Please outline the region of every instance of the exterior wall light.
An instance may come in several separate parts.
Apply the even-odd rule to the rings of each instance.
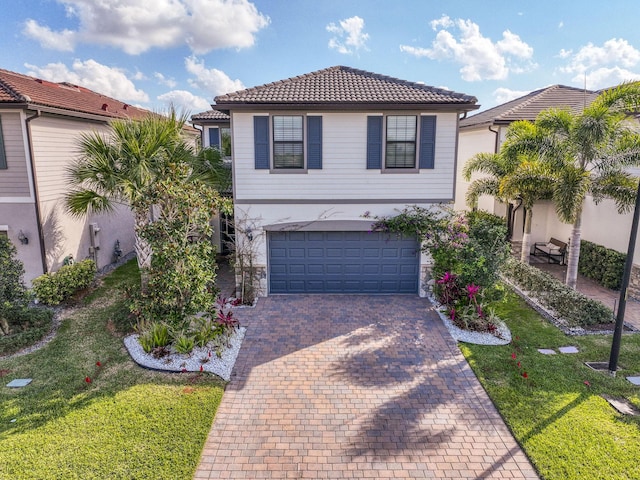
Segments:
[[[22,230],[20,230],[18,236],[18,240],[22,243],[20,244],[27,245],[29,242],[29,240]]]

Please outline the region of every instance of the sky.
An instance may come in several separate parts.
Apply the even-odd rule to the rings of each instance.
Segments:
[[[547,86],[558,84],[595,90],[640,78],[639,0],[384,0],[0,0],[0,68],[56,82],[67,81],[153,111],[166,111],[171,104],[192,114],[209,110],[215,96],[300,75],[336,65],[342,65],[476,96],[481,111]]]

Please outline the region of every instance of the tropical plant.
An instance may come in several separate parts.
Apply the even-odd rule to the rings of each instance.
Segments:
[[[468,206],[475,206],[480,195],[490,195],[504,203],[519,200],[522,204],[526,211],[521,254],[521,262],[529,263],[529,253],[531,246],[531,230],[534,204],[538,201],[551,198],[553,178],[553,173],[549,166],[539,161],[537,157],[533,155],[512,154],[513,150],[503,149],[499,154],[480,153],[471,158],[465,165],[463,171],[464,178],[469,181],[474,173],[480,173],[485,174],[471,183],[467,192],[466,198]],[[507,134],[506,144],[508,144],[510,137],[509,130]]]
[[[606,198],[613,199],[620,214],[629,211],[634,202],[638,180],[627,171],[628,166],[640,165],[640,136],[635,122],[629,118],[629,113],[637,110],[640,100],[640,82],[633,82],[605,91],[580,113],[575,113],[567,109],[551,109],[541,112],[534,123],[523,121],[514,122],[509,129],[509,142],[504,145],[506,156],[534,155],[547,164],[554,174],[552,198],[558,216],[561,221],[573,224],[566,280],[567,285],[575,289],[578,269],[583,204],[589,193],[596,204]]]

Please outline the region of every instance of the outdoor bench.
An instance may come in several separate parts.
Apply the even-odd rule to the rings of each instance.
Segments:
[[[558,240],[552,237],[548,242],[535,242],[532,255],[536,256],[541,255],[547,258],[549,263],[557,263],[564,266],[567,247],[567,243]]]

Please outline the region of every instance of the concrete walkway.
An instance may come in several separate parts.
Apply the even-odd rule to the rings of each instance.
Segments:
[[[248,330],[232,376],[208,437],[195,478],[226,479],[254,479],[445,478],[466,479],[489,478],[539,478],[536,474],[428,301],[414,296],[276,296],[260,299],[256,308],[238,309],[238,315]]]

